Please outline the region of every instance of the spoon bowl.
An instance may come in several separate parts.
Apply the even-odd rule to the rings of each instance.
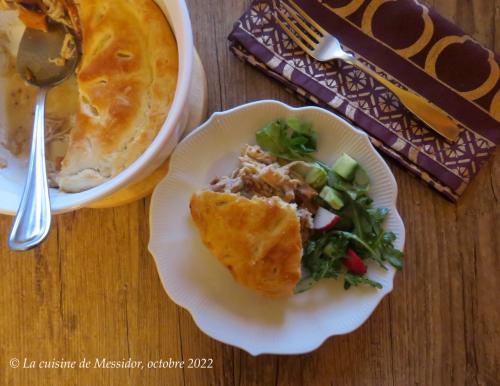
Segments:
[[[51,23],[47,32],[26,28],[20,43],[16,59],[16,64],[17,70],[23,79],[34,86],[41,88],[51,88],[62,82],[74,73],[78,62],[79,56],[74,37],[62,24],[56,23]],[[61,57],[61,51],[65,45],[71,48],[73,54],[66,60]]]

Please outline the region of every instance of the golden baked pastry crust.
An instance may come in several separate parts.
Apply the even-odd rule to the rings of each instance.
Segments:
[[[178,56],[175,38],[160,8],[151,0],[117,0],[111,1],[88,0],[78,2],[80,25],[83,37],[81,62],[77,74],[81,103],[76,126],[71,132],[68,150],[63,162],[58,181],[61,191],[76,192],[96,186],[119,173],[137,159],[152,142],[165,120],[174,96],[178,69]]]
[[[291,295],[301,275],[301,267],[302,246],[299,221],[296,214],[296,209],[277,197],[267,198],[254,197],[250,199],[236,194],[204,191],[194,193],[191,198],[190,207],[192,217],[200,233],[202,241],[221,263],[229,269],[236,281],[265,295],[273,297]]]

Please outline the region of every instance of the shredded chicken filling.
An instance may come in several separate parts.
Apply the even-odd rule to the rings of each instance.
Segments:
[[[0,0],[0,9],[13,9],[20,8],[39,14],[47,15],[48,17],[56,22],[63,24],[73,30],[79,36],[79,25],[78,16],[75,4],[72,0]]]
[[[303,181],[299,174],[293,172],[293,167],[302,161],[296,161],[285,164],[280,164],[279,160],[256,145],[255,146],[247,145],[239,158],[240,165],[230,176],[218,177],[212,181],[209,189],[216,192],[237,193],[249,198],[254,196],[269,197],[278,196],[286,202],[297,205],[297,215],[300,222],[302,239],[304,243],[309,237],[313,224],[312,218],[318,207],[312,199],[318,194],[315,190]]]

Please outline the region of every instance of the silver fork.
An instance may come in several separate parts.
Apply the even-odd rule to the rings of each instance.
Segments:
[[[404,106],[413,113],[429,127],[450,141],[456,141],[461,130],[457,123],[444,111],[420,95],[404,89],[393,83],[368,67],[351,54],[343,50],[339,40],[324,29],[292,0],[283,1],[279,0],[281,7],[274,5],[277,11],[276,20],[288,36],[306,53],[322,63],[336,59],[342,60],[354,66],[373,77],[396,95]]]

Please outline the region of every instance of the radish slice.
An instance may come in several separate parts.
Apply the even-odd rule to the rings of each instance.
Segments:
[[[314,229],[321,231],[325,231],[330,229],[334,227],[338,222],[340,220],[340,216],[336,215],[336,214],[331,212],[324,208],[320,207],[317,212],[314,218],[313,225]]]
[[[361,275],[366,273],[367,271],[367,267],[359,255],[353,250],[349,248],[346,252],[346,256],[343,262],[343,263],[349,271]]]

